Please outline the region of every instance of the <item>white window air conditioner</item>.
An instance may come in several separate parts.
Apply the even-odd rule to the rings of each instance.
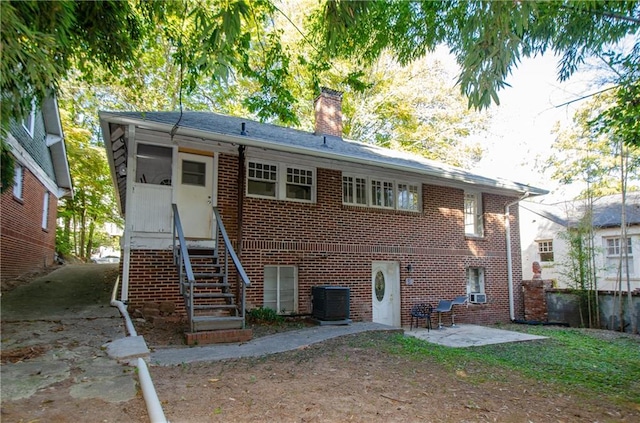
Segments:
[[[486,299],[486,294],[478,293],[470,293],[469,297],[469,301],[470,303],[483,304],[487,302]]]

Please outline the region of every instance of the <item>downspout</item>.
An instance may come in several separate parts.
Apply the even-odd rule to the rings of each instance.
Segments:
[[[166,423],[168,422],[165,416],[160,402],[156,392],[146,363],[142,358],[138,358],[137,363],[138,377],[145,402],[151,423]],[[121,301],[116,300],[117,291],[119,283],[119,276],[114,286],[112,293],[110,305],[118,308],[120,312],[125,320],[125,325],[130,337],[138,336],[127,310],[126,305]]]
[[[507,264],[508,286],[510,320],[513,322],[515,319],[514,296],[513,287],[513,279],[512,256],[511,250],[510,227],[510,207],[518,203],[529,196],[530,194],[527,190],[521,198],[505,205],[505,224],[506,244]]]
[[[125,204],[130,207],[133,201],[133,184],[136,166],[136,159],[135,155],[136,147],[135,139],[136,135],[136,130],[135,125],[129,125],[129,145],[127,149],[127,166],[126,183]],[[122,280],[121,301],[126,304],[128,300],[129,278],[131,258],[131,233],[132,229],[127,223],[126,215],[125,217],[124,240],[124,248]]]
[[[237,214],[237,226],[236,249],[236,254],[240,257],[242,252],[243,222],[244,187],[245,171],[245,151],[246,147],[243,145],[238,146],[238,177],[237,184],[238,190],[237,195],[238,199]],[[240,288],[240,281],[236,285],[236,298],[240,298],[242,294],[242,302],[243,306],[242,315],[244,317],[245,310],[244,309],[244,296]],[[244,126],[243,131],[244,133]]]

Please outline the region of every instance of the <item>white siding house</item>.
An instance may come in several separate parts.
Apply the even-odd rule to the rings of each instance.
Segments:
[[[532,266],[533,262],[539,262],[542,268],[542,279],[555,280],[555,286],[559,288],[569,288],[570,284],[563,274],[568,257],[569,248],[564,234],[571,228],[575,228],[585,212],[586,206],[584,200],[575,200],[549,205],[540,204],[524,201],[520,203],[520,223],[522,254],[523,278],[527,280],[533,277]],[[593,240],[596,251],[595,264],[597,271],[597,281],[598,291],[613,291],[621,287],[623,291],[627,291],[627,283],[624,259],[620,255],[625,253],[621,233],[622,200],[621,195],[613,195],[598,198],[593,201]],[[626,200],[627,250],[627,260],[629,267],[629,280],[632,290],[640,290],[640,193],[629,193]],[[622,266],[622,277],[618,274]]]

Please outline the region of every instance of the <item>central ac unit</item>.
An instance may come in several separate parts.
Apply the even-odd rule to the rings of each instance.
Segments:
[[[469,297],[469,301],[470,303],[483,304],[487,302],[486,298],[486,294],[478,293],[470,293]]]
[[[350,310],[349,306],[350,298],[350,290],[348,287],[326,286],[312,286],[312,293],[313,317],[320,320],[335,321],[349,319]]]

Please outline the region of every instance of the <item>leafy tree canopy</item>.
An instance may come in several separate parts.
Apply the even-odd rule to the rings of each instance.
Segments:
[[[609,51],[611,45],[630,35],[637,37],[640,26],[640,4],[636,1],[471,1],[415,2],[397,0],[362,2],[336,0],[327,2],[321,10],[314,15],[314,33],[327,55],[334,57],[351,57],[367,63],[378,57],[386,50],[391,50],[402,63],[408,63],[428,53],[441,44],[447,45],[461,67],[458,83],[463,94],[468,97],[469,105],[481,109],[493,103],[499,104],[498,92],[507,86],[506,78],[523,57],[533,57],[550,51],[560,56],[558,76],[561,81],[568,79],[589,56],[608,56],[611,61],[625,64],[627,71],[614,82],[621,87],[616,109],[610,113],[622,112],[623,116],[610,116],[609,123],[625,134],[625,142],[640,145],[640,133],[638,129],[640,100],[638,85],[638,48],[629,56],[620,57]]]
[[[586,188],[579,196],[603,196],[622,192],[626,185],[630,191],[639,189],[640,177],[640,146],[626,146],[615,132],[606,131],[606,127],[597,123],[602,115],[608,113],[614,107],[617,96],[615,92],[608,91],[593,98],[576,112],[571,127],[557,132],[557,137],[552,147],[552,153],[544,165],[544,170],[549,171],[551,178],[563,184],[582,183]]]

